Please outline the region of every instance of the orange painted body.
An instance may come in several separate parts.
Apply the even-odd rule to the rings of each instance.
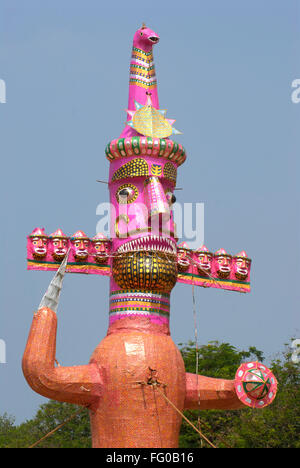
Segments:
[[[93,448],[126,448],[177,447],[181,421],[181,417],[162,396],[162,391],[179,410],[199,408],[199,393],[200,395],[200,409],[237,409],[245,406],[239,401],[234,388],[234,381],[215,379],[185,373],[183,360],[179,351],[171,339],[168,327],[150,323],[146,318],[128,318],[118,321],[109,328],[107,335],[95,350],[88,365],[84,366],[64,367],[55,367],[56,336],[57,320],[56,315],[51,309],[43,308],[35,313],[23,359],[23,372],[30,386],[37,392],[46,397],[60,401],[87,406],[90,410]]]

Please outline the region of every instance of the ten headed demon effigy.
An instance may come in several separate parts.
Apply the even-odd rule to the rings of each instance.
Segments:
[[[120,448],[177,447],[181,420],[180,412],[186,409],[239,409],[247,406],[261,408],[269,404],[275,397],[277,386],[276,378],[266,367],[257,362],[245,363],[237,371],[235,380],[217,379],[186,373],[181,355],[171,338],[169,328],[170,294],[177,281],[200,286],[226,289],[245,293],[250,291],[250,272],[251,262],[244,250],[233,257],[222,248],[213,254],[204,246],[192,252],[185,243],[177,244],[172,209],[178,167],[186,160],[185,148],[167,137],[179,133],[173,126],[174,120],[166,119],[166,111],[159,108],[156,79],[152,48],[159,40],[158,35],[143,25],[134,35],[130,67],[129,98],[126,126],[120,137],[107,144],[106,155],[110,163],[109,181],[110,201],[113,208],[111,215],[111,240],[99,233],[91,239],[81,230],[69,237],[60,229],[48,236],[43,229],[37,228],[28,236],[28,269],[57,271],[34,317],[23,359],[23,372],[30,386],[41,395],[55,400],[87,406],[90,411],[93,447]],[[110,297],[109,324],[107,335],[96,348],[87,366],[64,367],[55,365],[57,316],[56,311],[65,271],[70,272],[110,276]]]

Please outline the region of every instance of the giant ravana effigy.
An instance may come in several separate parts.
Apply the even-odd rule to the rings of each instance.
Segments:
[[[111,239],[99,233],[90,239],[81,229],[69,237],[60,229],[48,236],[43,228],[35,228],[28,237],[27,254],[28,270],[57,271],[34,316],[23,359],[23,371],[28,383],[34,391],[48,398],[89,407],[90,414],[93,448],[124,448],[177,447],[183,409],[216,409],[231,410],[246,407],[262,408],[271,403],[275,397],[277,386],[276,378],[267,367],[257,362],[243,363],[238,370],[234,380],[217,379],[185,372],[182,356],[169,335],[170,293],[177,281],[204,287],[218,288],[245,293],[250,292],[250,273],[251,261],[244,250],[233,256],[222,249],[213,253],[204,245],[192,251],[185,242],[177,244],[172,208],[178,168],[186,159],[185,148],[168,137],[180,132],[173,127],[174,120],[166,118],[166,111],[159,108],[156,78],[152,47],[159,41],[159,36],[144,25],[134,35],[130,66],[129,97],[126,126],[120,137],[111,141],[106,148],[106,156],[110,163],[109,180],[111,211]],[[56,365],[56,352],[57,306],[65,272],[105,275],[110,277],[109,325],[106,337],[99,344],[87,365],[66,367]]]

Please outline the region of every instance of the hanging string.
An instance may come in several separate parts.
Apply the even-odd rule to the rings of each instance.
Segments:
[[[162,441],[161,429],[160,427],[159,416],[157,404],[155,392],[155,386],[153,386],[153,393],[155,404],[157,419],[159,435],[160,439],[160,443],[161,447],[163,446]]]
[[[192,286],[193,310],[194,326],[195,345],[196,353],[196,365],[197,385],[197,389],[198,387],[198,381],[199,363],[199,359],[198,340],[197,319],[196,314],[196,307],[195,298],[194,283]],[[200,407],[200,393],[198,393],[198,404]]]
[[[194,283],[192,286],[193,307],[194,327],[195,341],[196,361],[196,380],[198,399],[198,427],[200,431],[201,426],[200,415],[200,405],[201,401],[200,397],[199,376],[199,359],[198,338],[197,320],[196,311],[196,305],[195,298]],[[200,439],[200,442],[202,446],[202,439]]]
[[[192,286],[193,308],[194,325],[195,333],[195,337],[196,359],[196,373],[197,379],[198,401],[198,405],[199,409],[198,414],[198,424],[199,432],[201,429],[201,424],[204,425],[212,434],[212,431],[208,425],[202,420],[200,418],[200,406],[201,402],[200,393],[200,389],[198,384],[199,378],[199,358],[198,337],[197,323],[196,310],[196,303],[195,298],[194,283]],[[226,443],[226,442],[221,436],[214,434],[216,438],[217,438],[223,442],[225,446],[229,447],[227,448],[232,448],[231,446]],[[192,260],[193,264],[197,263]],[[201,441],[202,443],[202,438]]]
[[[156,385],[154,387],[156,391],[158,391],[164,398],[173,408],[176,412],[178,412],[185,421],[200,435],[202,439],[206,441],[212,448],[218,448],[198,429],[197,429],[195,425],[178,409],[168,398]]]
[[[221,441],[227,448],[234,448],[228,444],[220,435],[216,434],[214,434],[212,429],[209,426],[209,425],[202,420],[201,419],[201,424],[217,439]]]

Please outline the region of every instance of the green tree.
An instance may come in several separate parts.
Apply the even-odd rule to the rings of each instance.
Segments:
[[[246,360],[256,360],[263,361],[264,359],[263,353],[254,347],[249,347],[248,351],[239,351],[233,346],[227,343],[220,343],[217,341],[211,341],[206,345],[200,346],[198,350],[198,373],[210,377],[231,379],[234,378],[236,371],[240,364]],[[187,372],[196,373],[196,353],[195,342],[190,341],[185,345],[181,343],[179,344],[180,350],[184,360],[185,366]]]
[[[278,379],[278,392],[273,404],[263,409],[244,409],[236,411],[188,411],[184,414],[198,427],[200,418],[200,429],[213,443],[219,447],[246,448],[300,448],[299,438],[300,420],[300,365],[292,362],[288,344],[279,359],[272,361],[270,367]],[[233,379],[238,366],[246,360],[256,360],[263,361],[263,354],[252,346],[246,351],[239,351],[227,343],[213,342],[199,348],[198,361],[199,374],[220,378],[226,378]],[[185,422],[182,423],[180,438],[180,447],[209,447],[200,438],[198,434]],[[196,353],[194,343],[191,342],[181,348],[188,371],[195,373],[196,363]]]
[[[0,437],[0,448],[25,448],[32,445],[76,413],[80,408],[70,404],[57,402],[52,400],[42,405],[34,418],[16,427],[11,427],[9,432]],[[88,411],[85,409],[78,414],[60,429],[52,435],[41,442],[36,448],[91,448],[91,438]]]
[[[3,416],[0,416],[0,447],[3,447],[8,436],[9,437],[15,431],[15,427],[14,422],[15,424],[15,418],[4,413]]]

